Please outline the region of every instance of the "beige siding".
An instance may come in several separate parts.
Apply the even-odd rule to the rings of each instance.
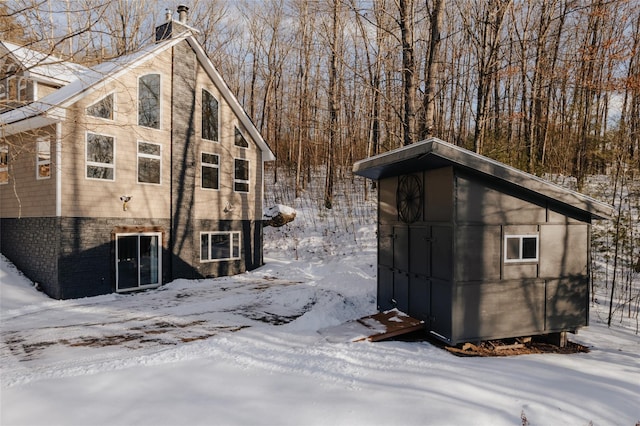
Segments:
[[[7,184],[0,184],[0,213],[2,217],[33,217],[56,216],[56,170],[59,166],[56,162],[56,133],[55,126],[48,126],[34,131],[8,137],[0,143],[9,145],[9,180]],[[50,177],[46,179],[37,179],[36,174],[36,141],[41,138],[50,142],[51,156]]]
[[[199,65],[197,79],[195,127],[197,150],[195,205],[195,219],[230,220],[245,220],[260,219],[262,215],[262,154],[258,147],[241,125],[239,121],[217,87],[212,83],[204,69]],[[218,101],[220,118],[219,141],[215,143],[201,138],[202,94],[203,88],[210,92]],[[201,168],[200,164],[201,152],[206,152],[219,155],[220,161],[220,190],[201,189]],[[234,158],[249,160],[249,177],[250,181],[248,193],[239,193],[234,191]],[[243,148],[235,146],[235,126],[240,129],[249,144],[249,148]],[[227,206],[231,206],[232,210],[224,211]]]
[[[169,218],[171,214],[171,165],[172,145],[171,126],[172,50],[168,49],[155,57],[120,76],[117,80],[100,85],[66,110],[66,119],[61,126],[61,215],[73,217],[160,218]],[[260,220],[262,215],[262,153],[202,67],[198,64],[194,122],[196,162],[187,166],[195,168],[196,178],[193,214],[195,219],[228,220]],[[56,215],[55,196],[55,172],[48,181],[35,181],[35,139],[22,136],[32,153],[10,164],[19,169],[20,185],[16,187],[24,216]],[[88,132],[109,136],[115,139],[115,180],[86,179],[86,141]],[[160,130],[137,126],[137,101],[138,77],[150,73],[158,73],[161,77],[161,107]],[[137,142],[148,142],[161,145],[162,153],[161,185],[137,183]],[[202,87],[212,93],[219,102],[220,125],[218,143],[201,139],[201,117]],[[201,152],[215,153],[220,156],[220,190],[201,189]],[[114,94],[114,121],[86,116],[86,108],[109,94]],[[250,160],[249,193],[234,192],[234,158]],[[3,218],[20,214],[12,185],[0,185]],[[235,146],[235,129],[237,125],[249,144],[249,149]],[[120,196],[132,196],[125,212]],[[52,137],[51,148],[55,149],[55,127],[47,128]],[[174,152],[174,161],[181,161],[181,153]],[[38,89],[40,98],[45,87],[40,85]],[[57,158],[52,151],[52,159]]]
[[[63,128],[63,147],[64,163],[68,165],[63,171],[62,215],[79,217],[168,218],[170,214],[170,169],[171,139],[170,133],[171,79],[171,51],[165,51],[157,57],[127,73],[117,81],[103,86],[82,99],[67,111],[68,119]],[[112,136],[115,140],[115,180],[86,179],[86,144],[87,132]],[[137,93],[138,77],[150,73],[158,73],[161,77],[161,106],[160,129],[149,129],[137,125]],[[160,144],[162,148],[161,185],[137,183],[137,147],[138,141]],[[110,93],[114,94],[115,113],[113,121],[87,116],[85,109]],[[132,197],[125,212],[120,197],[124,195]]]

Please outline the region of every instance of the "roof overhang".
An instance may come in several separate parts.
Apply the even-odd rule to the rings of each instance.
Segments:
[[[28,116],[28,115],[21,119],[16,120],[6,124],[0,123],[0,135],[4,138],[19,133],[26,132],[63,121],[66,115],[66,108],[56,107],[48,110],[48,111],[38,114],[40,115]]]
[[[449,166],[454,166],[465,169],[472,173],[485,175],[551,200],[588,213],[595,219],[610,219],[613,215],[613,207],[583,194],[567,189],[538,177],[491,159],[435,138],[431,138],[426,140],[356,162],[353,167],[353,173],[375,180]]]

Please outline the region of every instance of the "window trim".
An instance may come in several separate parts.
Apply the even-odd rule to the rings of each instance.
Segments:
[[[36,167],[35,171],[37,180],[45,180],[51,178],[51,142],[50,138],[46,137],[41,137],[36,140]],[[48,150],[47,152],[48,156],[48,160],[40,160],[40,152],[41,154],[40,145],[45,143],[48,145]],[[49,174],[45,176],[40,175],[40,167],[45,165],[49,165]]]
[[[108,134],[94,132],[92,131],[87,131],[85,137],[85,168],[84,173],[85,179],[97,181],[108,182],[115,182],[116,178],[116,148],[117,142],[116,137]],[[88,151],[88,138],[89,134],[100,136],[104,136],[109,137],[113,139],[113,164],[105,163],[97,163],[99,162],[88,161],[87,157]],[[113,179],[92,178],[87,176],[87,167],[89,166],[112,168],[113,170]]]
[[[202,151],[200,155],[200,188],[204,190],[213,191],[219,191],[220,189],[221,172],[220,155],[216,153]],[[217,188],[211,188],[203,186],[203,178],[204,176],[203,169],[205,167],[217,169],[218,177],[218,183]],[[203,154],[211,155],[216,156],[218,160],[218,164],[208,163],[203,163]]]
[[[157,71],[149,72],[142,75],[138,76],[137,81],[137,90],[136,105],[137,111],[136,124],[141,127],[148,129],[157,130],[161,130],[162,128],[162,88],[162,74]],[[141,124],[140,123],[140,80],[144,77],[151,75],[157,75],[159,79],[158,107],[158,127],[152,127]]]
[[[6,173],[6,181],[1,181],[0,179],[0,185],[5,185],[9,183],[9,164],[10,160],[9,153],[9,145],[7,144],[0,144],[0,153],[4,152],[5,154],[6,152],[6,164],[2,165],[2,163],[0,163],[0,174],[5,173]]]
[[[539,250],[540,246],[539,241],[539,234],[509,234],[504,236],[503,259],[504,263],[537,263],[539,260]],[[531,238],[535,239],[536,243],[536,254],[535,258],[523,258],[523,242],[525,238]],[[519,239],[519,258],[513,259],[507,259],[508,251],[508,239],[515,239],[515,238]]]
[[[235,193],[239,193],[246,194],[250,193],[251,187],[250,183],[251,177],[250,166],[251,164],[249,160],[244,158],[234,157],[233,174],[233,189]],[[236,169],[235,164],[237,160],[247,162],[247,175],[248,175],[246,180],[242,179],[236,179]],[[247,191],[240,191],[236,190],[236,183],[247,183]]]
[[[200,263],[208,263],[224,261],[241,260],[242,256],[242,240],[240,231],[204,231],[200,233],[199,245],[200,249]],[[211,259],[211,235],[229,235],[229,250],[231,257],[227,258],[219,258]],[[207,259],[203,259],[202,246],[202,239],[204,235],[208,235],[208,243],[209,255]],[[237,237],[237,256],[234,256],[234,236]]]
[[[216,143],[220,143],[220,128],[221,130],[220,121],[220,102],[216,96],[210,91],[202,87],[200,97],[201,95],[200,122],[200,136],[203,140]],[[216,125],[217,129],[216,135],[217,139],[211,139],[205,138],[203,130],[204,130],[204,108],[205,104],[204,99],[205,98],[204,94],[205,92],[209,94],[217,103]]]
[[[136,183],[143,185],[153,185],[158,186],[162,185],[162,159],[163,149],[162,144],[143,140],[138,140],[136,145],[137,149],[136,166]],[[140,158],[145,158],[157,160],[159,161],[160,170],[159,171],[159,183],[151,182],[141,182],[139,179],[140,175],[139,174]],[[160,152],[158,155],[142,153],[140,151],[140,145],[141,143],[158,146],[160,148]]]
[[[117,92],[113,91],[106,94],[89,105],[85,109],[85,115],[96,119],[109,121],[110,122],[116,121],[116,93]],[[112,96],[112,118],[106,118],[93,115],[88,112],[89,108],[97,104],[109,96]]]

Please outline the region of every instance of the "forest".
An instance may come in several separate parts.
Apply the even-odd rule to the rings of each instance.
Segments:
[[[332,208],[336,182],[351,179],[351,166],[355,161],[434,136],[539,176],[560,180],[570,177],[574,189],[584,190],[588,176],[603,175],[608,179],[600,194],[590,194],[616,206],[616,217],[597,239],[613,257],[612,290],[618,278],[628,286],[640,270],[638,215],[640,204],[640,4],[637,0],[196,0],[182,2],[147,0],[8,0],[0,3],[0,38],[59,56],[64,60],[90,65],[135,51],[154,41],[154,27],[169,18],[177,19],[176,7],[183,2],[189,7],[188,25],[198,30],[197,38],[278,158],[268,166],[272,185],[286,178],[298,197],[319,174],[324,180],[323,207]],[[625,263],[617,279],[621,258]],[[629,289],[629,307],[634,299]]]

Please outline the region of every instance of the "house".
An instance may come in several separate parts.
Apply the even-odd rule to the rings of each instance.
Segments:
[[[353,173],[378,181],[378,277],[377,298],[379,310],[397,308],[424,322],[429,333],[444,342],[454,345],[462,342],[539,335],[562,338],[588,324],[591,220],[609,218],[613,212],[612,207],[581,194],[563,188],[529,174],[435,138],[426,140],[354,163]]]
[[[84,67],[8,43],[1,43],[0,118],[0,251],[50,296],[59,300],[157,287],[176,278],[192,279],[230,275],[256,268],[262,264],[262,214],[264,163],[275,157],[194,36],[196,31],[187,25],[187,8],[181,5],[179,21],[170,18],[156,29],[156,42],[136,52],[92,67]]]

